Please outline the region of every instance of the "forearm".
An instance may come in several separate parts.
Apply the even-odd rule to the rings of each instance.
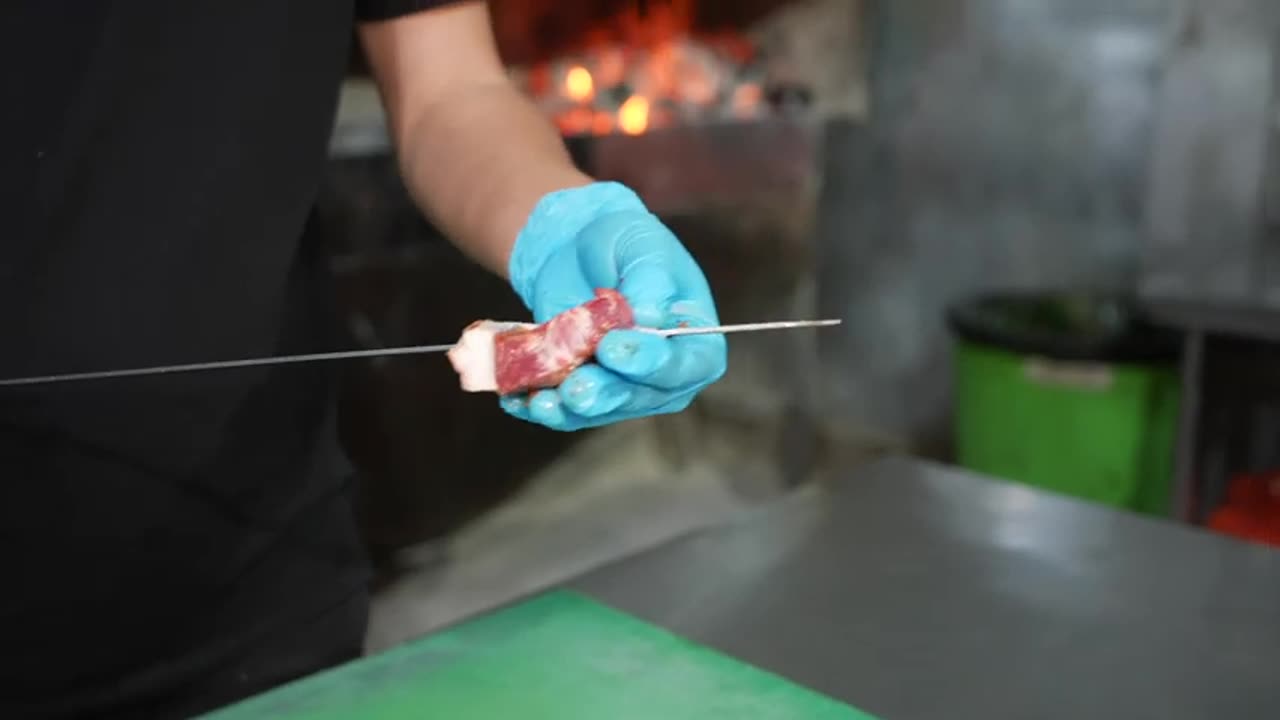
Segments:
[[[434,98],[417,116],[414,122],[398,130],[397,142],[401,172],[412,196],[425,213],[470,257],[505,278],[511,246],[537,201],[551,191],[588,184],[592,179],[575,168],[558,133],[538,109],[505,79]]]
[[[512,245],[537,202],[549,192],[590,183],[590,179],[575,169],[554,126],[510,83],[495,46],[486,4],[473,0],[361,27],[362,40],[383,96],[404,179],[416,203],[465,253],[504,278]]]

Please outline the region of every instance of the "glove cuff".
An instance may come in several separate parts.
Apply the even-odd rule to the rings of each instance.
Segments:
[[[607,213],[637,210],[647,212],[647,208],[637,194],[622,184],[615,182],[596,182],[586,186],[552,192],[543,197],[534,208],[514,244],[508,265],[508,275],[511,285],[527,307],[532,308],[533,287],[538,274],[547,260],[553,253],[573,240],[590,222]]]

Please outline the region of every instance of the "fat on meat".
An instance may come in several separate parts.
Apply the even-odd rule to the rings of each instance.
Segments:
[[[536,325],[486,320],[481,320],[472,323],[464,330],[458,342],[448,351],[447,355],[455,371],[459,376],[461,388],[467,392],[498,392],[496,367],[495,338],[502,333],[521,328],[534,328]]]

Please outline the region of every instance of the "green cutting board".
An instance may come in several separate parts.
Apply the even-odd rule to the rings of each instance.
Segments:
[[[871,716],[832,699],[698,645],[576,594],[559,590],[376,655],[306,678],[206,716],[210,720],[300,719],[419,720],[423,718],[599,720],[750,720],[754,719],[873,720]]]

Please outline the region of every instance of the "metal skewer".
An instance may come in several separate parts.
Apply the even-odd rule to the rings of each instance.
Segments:
[[[238,360],[155,366],[129,369],[35,376],[0,380],[0,387],[26,386],[55,383],[233,369],[311,362],[412,355],[446,352],[455,346],[451,344],[409,346],[403,347],[278,356]],[[667,329],[637,328],[641,330],[666,337],[760,331],[834,326],[840,324],[841,320],[813,320],[768,322],[706,327],[686,327]]]
[[[827,319],[825,320],[781,321],[750,323],[704,327],[682,327],[666,329],[636,328],[640,330],[667,337],[708,334],[725,334],[742,332],[827,327],[839,325],[842,321],[838,319]]]

